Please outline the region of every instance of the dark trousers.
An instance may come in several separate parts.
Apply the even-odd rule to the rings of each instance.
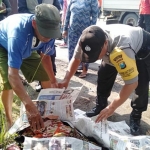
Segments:
[[[100,97],[107,97],[107,98],[109,97],[114,83],[117,75],[117,71],[115,67],[112,66],[107,64],[106,64],[103,60],[101,64],[99,67],[98,73],[97,88],[97,95],[98,99]],[[97,101],[103,101],[101,100],[97,99],[99,100]]]
[[[143,31],[143,44],[139,52],[138,52],[136,56],[136,60],[137,68],[139,73],[138,78],[138,86],[135,90],[135,98],[134,96],[131,103],[131,107],[135,110],[141,111],[146,111],[147,109],[149,93],[149,89],[150,73],[150,33]]]
[[[148,101],[149,85],[149,78],[148,69],[150,70],[150,66],[148,67],[146,65],[145,60],[136,60],[136,62],[139,74],[138,77],[139,81],[138,79],[138,86],[135,90],[135,95],[132,99],[131,104],[131,106],[133,109],[141,112],[146,110],[147,108]],[[149,66],[150,64],[150,56],[146,59],[149,59]]]
[[[150,34],[147,32],[143,31],[144,36],[143,39],[143,44],[137,57],[136,56],[136,61],[139,74],[138,77],[138,86],[135,90],[136,98],[133,99],[131,103],[131,106],[132,108],[142,112],[143,111],[144,111],[147,109],[148,99],[149,86],[150,76]],[[97,85],[97,94],[98,102],[101,103],[107,103],[102,100],[107,100],[108,96],[109,97],[113,86],[117,75],[117,71],[116,68],[112,66],[107,64],[103,61],[100,67],[99,66]],[[140,60],[141,57],[146,59],[144,59]],[[143,53],[145,53],[144,57],[143,54]],[[140,52],[142,52],[142,56],[141,54]]]
[[[56,49],[53,55],[51,55],[51,60],[53,68],[54,73],[56,76],[56,71],[57,73],[56,68],[55,60],[56,54]]]
[[[150,32],[150,14],[141,14],[139,15],[138,26],[139,26],[146,30],[146,31]]]
[[[140,14],[138,20],[138,26],[139,26],[144,29],[145,29],[145,25],[144,16]]]

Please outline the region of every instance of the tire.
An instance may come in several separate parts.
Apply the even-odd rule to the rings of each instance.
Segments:
[[[128,24],[129,25],[136,26],[138,21],[138,16],[134,13],[130,13],[126,15],[123,20],[123,24]]]

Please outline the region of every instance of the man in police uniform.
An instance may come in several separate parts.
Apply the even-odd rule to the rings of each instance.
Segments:
[[[132,92],[135,91],[131,106],[133,109],[130,116],[130,124],[131,134],[136,135],[140,134],[140,121],[143,110],[144,112],[147,108],[148,100],[149,80],[150,74],[150,48],[150,34],[139,27],[133,27],[126,25],[116,24],[104,26],[102,30],[99,26],[90,26],[84,30],[75,49],[74,56],[69,64],[67,72],[63,81],[59,83],[59,87],[67,87],[71,78],[75,73],[80,61],[92,63],[99,59],[103,60],[100,67],[98,72],[97,91],[97,95],[96,106],[90,111],[85,114],[90,117],[98,115],[96,122],[106,119],[113,114],[116,109],[125,102]],[[118,72],[124,81],[124,85],[121,90],[117,98],[112,102],[108,105],[107,100],[110,94]]]

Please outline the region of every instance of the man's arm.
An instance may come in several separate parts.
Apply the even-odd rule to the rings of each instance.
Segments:
[[[18,12],[21,13],[30,13],[29,9],[28,11],[26,0],[18,0]]]
[[[138,81],[134,82],[136,83],[128,84],[124,85],[122,89],[119,94],[118,98],[116,98],[109,106],[111,107],[109,108],[116,109],[126,101],[130,95],[136,88],[138,84]]]
[[[8,70],[8,78],[13,90],[14,90],[14,91],[21,100],[25,106],[27,112],[28,118],[30,124],[33,128],[34,130],[38,130],[44,127],[44,125],[41,117],[36,107],[33,103],[32,101],[26,92],[20,79],[19,74],[19,70],[14,68],[9,67]]]
[[[64,87],[67,88],[70,80],[71,78],[75,73],[81,61],[79,59],[73,58],[72,58],[67,69],[66,74],[63,81],[60,83],[59,82],[59,87],[62,88]]]
[[[126,101],[130,95],[136,88],[138,84],[138,81],[135,82],[131,84],[128,84],[124,85],[121,91],[120,90],[119,96],[110,103],[110,105],[109,105],[104,109],[101,111],[96,120],[96,122],[102,121],[104,118],[104,120],[106,119],[114,113],[114,111]]]

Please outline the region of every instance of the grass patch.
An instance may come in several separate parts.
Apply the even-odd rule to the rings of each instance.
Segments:
[[[5,114],[4,108],[1,99],[0,101],[0,147],[2,150],[6,150],[6,147],[11,144],[15,142],[15,140],[14,142],[15,137],[19,136],[17,134],[13,134],[13,135],[8,134],[7,129],[6,119]],[[19,116],[20,112],[20,108],[21,102],[19,98],[15,95],[14,97],[13,106],[13,111],[12,115],[13,117],[13,121],[14,123]]]

